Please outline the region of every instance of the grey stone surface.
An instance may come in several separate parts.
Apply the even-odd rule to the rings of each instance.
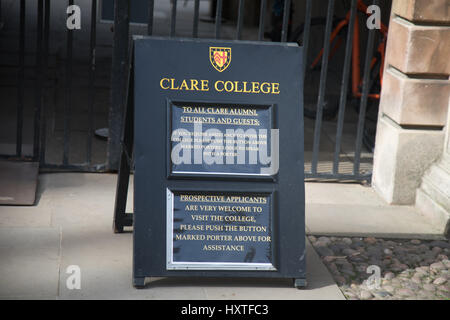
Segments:
[[[56,298],[58,291],[60,259],[60,238],[61,236],[59,228],[12,228],[0,227],[0,299],[24,299],[33,298],[52,299]]]
[[[19,161],[11,161],[0,159],[0,181],[3,181],[0,185],[0,205],[33,205],[35,201],[37,184],[39,169],[39,162]]]
[[[358,184],[326,183],[305,183],[306,221],[308,235],[336,235],[348,237],[346,241],[351,240],[350,248],[357,250],[363,242],[356,237],[361,236],[367,237],[371,235],[381,238],[412,238],[435,239],[443,238],[443,229],[435,226],[413,206],[392,206],[382,199],[373,188]]]
[[[422,256],[429,256],[427,251],[423,251],[424,247],[429,248],[439,248],[441,252],[448,253],[450,249],[446,247],[450,241],[428,241],[415,239],[411,240],[386,240],[367,236],[362,242],[368,255],[361,260],[345,259],[337,259],[336,257],[322,256],[322,260],[328,268],[347,299],[376,300],[407,299],[416,299],[437,300],[450,298],[448,282],[449,278],[448,261],[443,255],[434,255],[424,262]],[[335,238],[328,244],[329,248],[336,243],[342,243],[342,239],[331,237],[329,239]],[[382,263],[375,257],[381,250],[386,256]],[[388,247],[391,252],[388,254],[384,253]],[[313,247],[319,241],[312,241]],[[348,252],[353,249],[344,249],[343,251]],[[315,248],[319,254],[321,252]]]
[[[294,289],[292,279],[262,279],[148,278],[146,289],[138,290],[132,286],[132,233],[116,234],[112,232],[112,219],[116,181],[117,176],[112,174],[44,174],[40,176],[39,204],[33,207],[0,207],[0,298],[5,299],[23,298],[46,299],[243,299],[345,299],[330,274],[308,242],[307,247],[307,275],[308,287],[303,290]],[[79,266],[81,273],[81,289],[69,290],[66,284],[71,275],[68,266]],[[131,178],[128,210],[132,211],[132,192],[133,182]],[[14,213],[17,217],[12,220]]]
[[[422,176],[427,168],[442,154],[444,143],[444,130],[431,130],[403,129],[392,120],[385,116],[380,116],[378,121],[376,141],[377,141],[374,156],[373,178],[372,183],[375,189],[382,196],[384,200],[391,204],[410,205],[415,203],[416,190],[420,185]]]
[[[435,163],[426,171],[419,189],[417,191],[416,201],[415,203],[418,210],[434,224],[437,228],[441,228],[443,233],[449,232],[450,224],[450,158],[444,157]]]
[[[145,290],[135,290],[131,284],[132,233],[113,234],[111,228],[116,176],[111,174],[73,174],[45,174],[40,176],[38,197],[40,201],[36,207],[0,207],[0,223],[1,257],[0,264],[1,298],[84,299],[305,299],[342,299],[343,295],[336,284],[349,287],[342,291],[355,290],[349,299],[360,299],[361,288],[354,283],[355,279],[366,280],[369,275],[365,271],[371,263],[383,263],[382,270],[391,270],[397,267],[399,271],[391,271],[394,277],[376,291],[392,293],[391,296],[369,290],[374,299],[393,299],[396,290],[406,284],[396,274],[408,269],[407,289],[416,289],[411,278],[420,270],[422,285],[429,284],[435,287],[433,298],[445,296],[448,285],[438,278],[448,278],[448,240],[425,241],[415,244],[407,239],[401,247],[396,240],[383,240],[376,237],[380,232],[372,229],[376,213],[387,219],[385,223],[395,227],[391,232],[405,236],[402,230],[422,231],[412,235],[409,239],[424,239],[423,234],[432,234],[427,225],[403,207],[385,207],[370,188],[359,186],[347,186],[342,189],[340,184],[307,184],[307,223],[313,231],[320,220],[327,227],[334,224],[334,232],[348,232],[347,222],[361,234],[372,235],[361,237],[352,235],[345,238],[320,234],[310,237],[310,241],[319,248],[328,249],[322,263],[318,255],[308,243],[307,254],[308,289],[304,290],[293,289],[291,281],[267,279],[195,279],[149,278]],[[71,264],[81,267],[81,290],[69,290],[65,284],[69,276],[67,269]],[[365,212],[365,221],[360,211],[344,212],[344,208],[351,208],[352,193],[371,210]],[[336,194],[339,205],[334,206],[331,197],[322,205],[323,193]],[[132,190],[133,182],[131,178],[128,210],[132,211]],[[429,267],[440,260],[445,269]],[[426,262],[411,259],[419,254],[426,258]],[[36,268],[38,277],[30,276]],[[310,210],[315,206],[319,206],[321,210]],[[413,229],[420,224],[422,229]],[[308,192],[313,190],[317,197]],[[435,240],[443,238],[434,235]],[[364,191],[358,194],[360,187]]]
[[[418,78],[412,77],[402,73],[393,67],[388,67],[385,71],[383,79],[383,89],[380,104],[383,113],[400,125],[429,126],[444,127],[446,121],[448,106],[448,102],[450,91],[450,80]]]

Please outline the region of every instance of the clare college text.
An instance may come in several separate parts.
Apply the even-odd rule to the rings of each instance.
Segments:
[[[214,82],[213,87],[216,92],[239,93],[262,94],[273,94],[277,95],[280,94],[280,84],[275,82],[238,81],[228,81],[218,80]],[[162,78],[159,83],[161,89],[166,90],[198,91],[210,91],[210,84],[209,80],[186,79],[180,80],[173,78]]]

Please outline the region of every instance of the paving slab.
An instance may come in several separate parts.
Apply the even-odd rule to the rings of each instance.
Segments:
[[[132,287],[132,233],[114,234],[112,230],[112,219],[117,175],[111,174],[52,173],[40,175],[39,202],[35,207],[0,207],[0,225],[5,225],[0,230],[1,250],[0,277],[1,283],[0,298],[75,299],[157,299],[161,300],[176,299],[309,299],[345,299],[326,268],[322,263],[308,241],[307,247],[307,278],[309,286],[303,290],[294,289],[292,279],[257,279],[235,278],[231,279],[203,278],[148,278],[146,288],[139,290]],[[68,267],[76,265],[81,269],[81,289],[68,289],[67,282],[72,275]],[[132,212],[132,193],[133,179],[131,179],[127,210]],[[40,271],[34,281],[29,280],[33,277],[33,266],[37,266]],[[20,217],[12,224],[10,218],[14,213]],[[37,217],[33,226],[31,218],[35,213]],[[21,224],[34,227],[18,228]],[[23,273],[32,275],[25,277],[20,277]],[[50,214],[44,216],[42,212]]]
[[[132,233],[115,234],[111,231],[117,174],[54,173],[41,175],[38,195],[39,203],[34,207],[16,206],[0,206],[0,299],[27,298],[52,299],[257,299],[340,299],[344,298],[327,269],[308,242],[307,247],[307,272],[308,288],[304,290],[293,289],[291,280],[269,279],[148,278],[145,289],[138,290],[132,287]],[[393,236],[417,238],[421,235],[438,238],[424,217],[410,207],[387,206],[370,187],[352,184],[318,183],[306,183],[306,211],[307,233],[312,234]],[[81,271],[81,289],[68,290],[66,283],[70,275],[66,270],[71,265],[79,266]],[[132,211],[132,193],[133,179],[131,179],[127,211]]]
[[[358,184],[332,183],[306,183],[305,191],[306,197],[306,217],[307,233],[314,235],[357,236],[369,236],[385,238],[443,239],[445,238],[441,231],[435,228],[428,219],[412,206],[397,206],[389,205],[377,195],[372,188]]]
[[[275,300],[279,299],[288,300],[343,300],[345,299],[341,291],[337,291],[336,285],[332,277],[309,242],[307,241],[306,249],[307,253],[306,261],[307,279],[308,285],[306,289],[298,289],[292,288],[292,279],[237,279],[229,280],[223,279],[219,282],[213,285],[206,286],[206,292],[208,299],[224,299],[231,300],[248,299]]]
[[[294,289],[291,279],[287,279],[205,278],[147,278],[146,287],[139,290],[132,287],[132,233],[112,234],[110,227],[95,227],[77,228],[65,228],[62,237],[62,247],[60,289],[60,299],[158,299],[162,300],[175,299],[274,299],[344,299],[343,295],[309,243],[307,245],[307,277],[309,285],[305,290]],[[81,290],[69,290],[66,285],[67,280],[71,274],[66,272],[70,265],[80,266],[81,275]]]
[[[0,160],[0,180],[3,183],[0,183],[0,205],[33,205],[35,201],[39,169],[39,163],[37,162],[9,160]]]
[[[32,207],[28,206],[0,206],[0,228],[13,227],[50,227],[51,225],[52,214],[50,202],[49,198],[39,200],[41,205]]]
[[[8,228],[0,227],[0,299],[30,299],[54,299],[58,294],[59,271],[60,259],[60,240],[61,234],[59,228]]]
[[[303,300],[320,299],[345,299],[326,268],[310,244],[307,245],[307,277],[309,285],[305,290],[294,289],[291,279],[208,278],[184,278],[179,277],[167,278],[146,278],[146,287],[142,289],[135,289],[132,285],[132,233],[113,234],[110,228],[87,227],[83,230],[76,228],[63,230],[60,287],[59,299],[146,299],[169,300],[187,299],[200,300],[209,299],[220,300],[224,299],[228,300],[237,299],[248,300],[299,299]],[[81,275],[81,290],[68,290],[66,284],[67,280],[71,275],[65,271],[69,265],[76,265],[80,267]]]

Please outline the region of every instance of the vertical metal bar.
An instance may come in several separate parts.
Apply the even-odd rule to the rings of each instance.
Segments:
[[[170,37],[174,37],[175,36],[176,22],[177,1],[178,0],[171,0],[172,7],[171,10],[171,26]]]
[[[323,108],[324,99],[328,65],[328,60],[330,48],[330,38],[332,26],[335,0],[329,0],[328,5],[326,26],[325,29],[324,52],[322,59],[321,78],[320,76],[319,93],[315,125],[314,136],[313,153],[311,166],[311,172],[315,175],[317,172],[317,168],[319,152],[321,129],[322,122]]]
[[[116,194],[114,212],[113,228],[115,233],[122,233],[124,226],[131,225],[124,222],[127,216],[126,211],[126,206],[130,172],[132,168],[131,157],[133,149],[134,135],[134,94],[132,90],[134,81],[134,69],[131,67],[129,75],[127,78],[127,82],[129,85],[126,91],[127,100],[125,104],[124,122],[121,135],[122,145],[122,150],[120,156],[118,175],[116,189]],[[130,57],[132,63],[133,57]]]
[[[239,40],[241,40],[242,36],[242,31],[244,15],[245,0],[239,0],[238,14],[237,29],[236,39]]]
[[[302,41],[303,49],[303,69],[301,70],[302,74],[302,83],[304,83],[306,72],[308,68],[308,53],[309,47],[310,31],[311,27],[312,5],[312,0],[306,0],[305,15],[304,25],[303,30],[303,37]],[[300,111],[303,113],[303,110]]]
[[[303,48],[303,73],[302,75],[304,80],[307,67],[308,61],[307,61],[309,45],[310,33],[311,26],[312,6],[312,0],[307,0],[306,2],[305,13],[305,17],[303,33],[303,42],[302,40]]]
[[[70,118],[72,99],[71,95],[72,85],[72,68],[73,34],[73,30],[67,28],[67,37],[66,48],[67,52],[66,56],[65,75],[65,97],[64,120],[64,135],[63,158],[63,165],[68,165],[69,161],[70,141],[70,124],[71,116]],[[73,0],[68,1],[69,6],[75,4]]]
[[[18,82],[18,100],[16,134],[16,153],[17,157],[22,157],[22,142],[23,120],[24,96],[24,75],[25,65],[24,61],[25,53],[25,10],[26,12],[25,0],[20,0],[20,24],[19,47],[19,59]]]
[[[281,42],[285,42],[287,41],[288,33],[288,29],[290,16],[291,0],[284,0],[283,20],[281,38]]]
[[[222,0],[217,0],[216,14],[215,21],[215,37],[216,39],[220,39],[221,24],[222,16]]]
[[[195,0],[194,7],[194,11],[193,28],[193,38],[197,38],[198,36],[199,15],[199,4],[200,0]]]
[[[40,164],[45,164],[46,146],[46,130],[47,126],[46,117],[45,91],[47,78],[48,65],[49,45],[50,19],[50,0],[45,0],[44,7],[44,20],[43,51],[43,66],[42,75],[43,77],[42,84],[44,88],[43,97],[42,111],[41,113],[42,117],[41,122],[40,152],[39,159]]]
[[[355,25],[356,12],[357,4],[357,0],[352,0],[351,5],[349,26],[348,27],[344,62],[343,71],[343,75],[341,89],[337,124],[336,139],[334,158],[333,165],[333,174],[338,174],[339,168],[339,157],[341,149],[341,141],[343,129],[344,119],[347,97],[347,93],[350,73],[353,42],[354,29]]]
[[[154,9],[154,0],[148,0],[148,20],[147,29],[147,33],[149,36],[153,34],[153,27]]]
[[[120,145],[123,120],[123,116],[124,104],[126,100],[126,81],[128,72],[129,46],[129,1],[125,0],[115,0],[113,51],[112,57],[111,80],[111,104],[109,112],[109,130],[107,158],[108,163],[107,170],[115,170],[118,168],[120,155]]]
[[[90,62],[88,79],[89,91],[88,121],[87,143],[86,146],[87,147],[86,154],[86,162],[89,166],[91,164],[92,156],[92,143],[94,127],[94,116],[93,112],[95,100],[95,81],[96,59],[96,25],[97,5],[97,1],[91,1],[91,20],[90,39],[89,62]]]
[[[262,41],[264,38],[265,19],[266,10],[267,6],[267,0],[261,0],[260,7],[259,29],[258,34],[258,41]]]
[[[42,94],[42,46],[43,24],[44,4],[44,0],[38,0],[37,25],[36,55],[35,82],[35,96],[34,119],[34,128],[33,151],[33,160],[39,160],[40,140],[41,118]]]
[[[374,44],[375,34],[376,29],[370,29],[369,32],[365,60],[364,72],[363,77],[362,94],[359,112],[359,117],[358,122],[356,142],[355,149],[355,155],[353,173],[355,175],[359,175],[361,153],[363,132],[364,128],[367,103],[370,87],[370,78],[369,80],[370,72],[371,62],[373,55]],[[374,0],[372,5],[379,5],[379,0]]]

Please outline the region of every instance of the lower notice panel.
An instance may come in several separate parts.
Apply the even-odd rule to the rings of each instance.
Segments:
[[[276,271],[273,261],[273,237],[272,233],[273,209],[273,194],[269,193],[192,192],[188,191],[174,191],[167,189],[167,256],[167,270],[247,270]]]

